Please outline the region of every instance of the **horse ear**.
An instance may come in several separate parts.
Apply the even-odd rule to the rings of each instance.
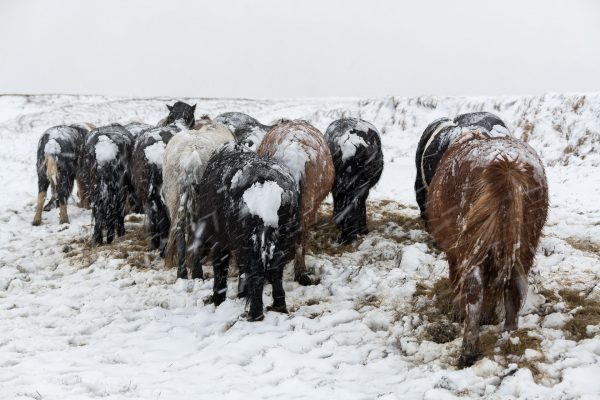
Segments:
[[[192,111],[195,111],[196,107],[196,105],[195,103],[192,107]]]
[[[170,112],[171,110],[172,112],[172,106],[171,106],[167,104],[166,106]]]

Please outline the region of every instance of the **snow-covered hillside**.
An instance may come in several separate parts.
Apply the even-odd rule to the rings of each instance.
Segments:
[[[384,173],[369,205],[371,233],[354,245],[340,247],[331,242],[337,233],[329,221],[331,207],[323,206],[319,228],[313,232],[307,264],[321,277],[321,285],[304,288],[292,282],[289,265],[284,283],[290,315],[267,313],[265,321],[253,324],[239,318],[245,303],[235,298],[235,277],[230,278],[228,300],[217,309],[202,300],[211,293],[212,281],[175,281],[175,270],[165,270],[157,253],[145,251],[147,243],[139,216],[129,217],[126,236],[113,245],[94,249],[89,246],[91,213],[69,204],[70,226],[59,226],[57,210],[44,214],[42,227],[31,227],[36,194],[35,151],[39,136],[48,127],[62,123],[89,122],[97,125],[134,120],[155,123],[166,115],[168,98],[133,99],[92,96],[0,96],[0,389],[0,399],[77,399],[103,397],[114,399],[250,398],[373,399],[530,398],[551,399],[600,398],[600,204],[600,152],[600,93],[581,95],[552,94],[536,97],[470,98],[419,97],[415,98],[266,100],[222,99],[182,99],[197,104],[196,114],[216,115],[226,111],[243,111],[266,123],[281,117],[307,119],[323,131],[331,121],[343,116],[357,116],[372,122],[381,131],[385,158]],[[443,288],[448,266],[419,221],[413,192],[415,148],[423,128],[435,118],[482,110],[492,111],[504,119],[515,135],[528,141],[540,154],[546,165],[552,206],[530,282],[530,293],[520,318],[520,330],[510,336],[500,331],[501,324],[481,328],[486,357],[469,369],[455,368],[462,326],[446,319]]]

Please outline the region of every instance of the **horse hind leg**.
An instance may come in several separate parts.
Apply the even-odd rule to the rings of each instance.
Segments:
[[[213,259],[214,277],[213,296],[214,304],[217,306],[226,300],[227,283],[229,264],[229,250],[225,247],[224,247],[218,245],[213,248]]]
[[[518,329],[518,312],[522,303],[522,301],[526,293],[526,283],[522,277],[514,271],[513,272],[504,289],[504,297],[505,317],[504,330],[510,331]]]
[[[37,226],[41,225],[42,215],[42,211],[44,207],[44,203],[46,195],[46,191],[43,191],[38,193],[37,201],[36,210],[33,221],[32,220],[32,225]]]
[[[38,170],[38,193],[36,205],[36,209],[32,223],[32,225],[37,226],[41,225],[42,217],[42,212],[44,208],[44,203],[50,183],[46,176],[41,174]]]
[[[283,270],[283,265],[273,270],[269,273],[272,284],[272,291],[273,303],[271,306],[267,307],[267,311],[273,311],[287,314],[288,312],[285,299],[285,292],[283,288],[282,280]]]
[[[65,178],[62,178],[57,184],[55,188],[56,189],[55,193],[59,207],[59,224],[69,224],[69,219],[67,211],[67,203],[69,198],[72,191],[72,185],[69,185]]]
[[[359,216],[358,227],[358,231],[361,235],[365,235],[369,233],[367,225],[366,200],[367,201],[369,190],[365,190],[367,191],[361,196],[359,200],[358,207],[360,211],[358,215]]]
[[[302,229],[298,233],[295,245],[295,249],[294,270],[295,281],[301,285],[306,286],[317,284],[319,280],[313,280],[310,276],[307,270],[305,262],[305,256],[306,236],[304,228],[300,228]]]
[[[483,300],[483,288],[480,268],[475,266],[464,279],[461,294],[461,301],[465,316],[464,323],[464,330],[462,348],[462,352],[459,361],[459,366],[464,367],[471,366],[481,355],[479,339],[479,326],[482,314]]]

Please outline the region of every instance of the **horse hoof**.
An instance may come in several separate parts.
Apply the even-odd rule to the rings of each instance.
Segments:
[[[315,285],[319,283],[321,281],[317,279],[313,280],[309,275],[308,273],[304,272],[303,273],[297,274],[296,273],[295,279],[300,285],[305,286]]]
[[[256,316],[254,316],[249,313],[246,316],[247,321],[252,322],[256,322],[264,320],[264,315],[262,312],[260,315]]]
[[[275,306],[276,305],[267,306],[267,311],[280,312],[278,313],[288,314],[288,311],[286,305],[284,304],[285,305]]]
[[[478,353],[462,353],[459,359],[458,366],[460,368],[464,368],[472,366],[481,356],[481,352],[476,352]]]
[[[188,275],[187,270],[184,272],[178,272],[177,275],[177,279],[188,279]]]
[[[192,275],[192,279],[199,279],[204,280],[204,278],[203,273],[194,273],[193,271]]]
[[[516,323],[508,323],[510,324],[505,323],[503,329],[505,331],[513,331],[518,329],[518,327]]]
[[[37,220],[39,219],[34,219],[32,223],[33,226],[37,226],[41,225],[41,219]]]
[[[212,298],[215,305],[216,306],[218,306],[225,301],[226,297],[224,293],[222,294],[217,294],[213,293]]]

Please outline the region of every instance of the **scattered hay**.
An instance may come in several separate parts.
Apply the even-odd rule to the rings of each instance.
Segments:
[[[562,299],[569,308],[573,318],[566,323],[563,327],[563,331],[565,332],[567,337],[577,341],[580,341],[589,337],[587,330],[587,326],[593,326],[600,325],[600,302],[588,299],[582,291],[570,289],[563,289],[558,292]]]
[[[368,230],[386,239],[392,240],[398,243],[405,243],[409,244],[416,243],[410,237],[408,232],[412,230],[420,230],[425,231],[425,225],[418,215],[408,217],[404,211],[411,208],[389,200],[367,201]],[[350,244],[339,244],[337,240],[341,232],[332,220],[333,208],[330,204],[323,204],[318,211],[316,224],[311,229],[308,235],[307,251],[313,254],[324,254],[332,256],[338,256],[344,253],[353,252],[357,250],[360,240]]]
[[[458,337],[460,333],[460,329],[457,325],[446,320],[440,320],[427,325],[425,328],[424,336],[426,339],[436,343],[441,344],[450,342],[454,340]]]
[[[537,292],[541,295],[546,299],[547,304],[548,303],[553,303],[555,304],[560,302],[560,298],[558,294],[554,291],[550,289],[544,288],[543,288]]]
[[[80,237],[72,240],[63,247],[67,257],[77,261],[86,266],[93,264],[100,256],[107,256],[114,259],[124,259],[130,266],[142,269],[145,268],[151,268],[156,261],[160,259],[157,251],[150,251],[150,237],[146,229],[141,225],[132,226],[128,226],[124,235],[114,240],[112,244],[98,246],[94,244],[90,236],[84,238]],[[134,216],[128,216],[128,221]]]
[[[332,219],[333,210],[331,205],[325,204],[319,208],[317,215],[317,220],[315,224],[310,230],[308,234],[307,247],[307,252],[314,254],[324,254],[332,256],[340,255],[347,252],[351,252],[355,251],[357,247],[357,243],[349,244],[340,244],[336,241],[341,231],[334,223]]]
[[[574,289],[561,289],[557,292],[561,300],[565,302],[569,309],[573,309],[584,305],[586,301],[581,291]]]
[[[600,255],[600,244],[586,239],[582,239],[571,237],[564,240],[572,247],[583,252],[594,253],[592,254]]]
[[[375,295],[369,295],[360,298],[355,301],[354,309],[358,311],[365,307],[367,307],[378,308],[381,304],[382,300]]]
[[[483,356],[495,360],[506,367],[511,363],[516,363],[519,368],[528,368],[532,373],[534,380],[539,381],[543,376],[542,372],[538,369],[538,364],[546,359],[542,350],[542,339],[531,329],[518,329],[509,333],[511,335],[499,335],[496,331],[490,330],[480,334],[480,344]],[[540,354],[539,358],[530,359],[525,357],[525,353],[527,349],[536,351]]]
[[[459,317],[457,310],[455,310],[453,302],[454,296],[449,278],[439,278],[431,288],[422,283],[417,283],[415,292],[413,295],[413,304],[417,312],[420,312],[426,321],[422,335],[423,339],[432,341],[441,344],[450,342],[454,340],[460,335],[461,329],[458,323]]]

